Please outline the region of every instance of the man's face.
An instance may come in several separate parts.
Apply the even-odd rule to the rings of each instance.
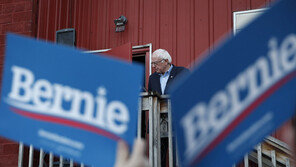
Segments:
[[[151,64],[153,69],[158,73],[162,73],[162,74],[166,72],[168,69],[168,67],[169,65],[167,61],[169,60],[158,58],[160,57],[152,57],[152,61]]]

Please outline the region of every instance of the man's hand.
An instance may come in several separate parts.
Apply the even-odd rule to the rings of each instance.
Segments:
[[[135,140],[131,156],[128,149],[128,147],[124,141],[120,141],[118,142],[117,151],[117,155],[115,165],[115,167],[148,167],[150,166],[147,158],[145,155],[145,144],[143,140],[142,139],[139,139]]]

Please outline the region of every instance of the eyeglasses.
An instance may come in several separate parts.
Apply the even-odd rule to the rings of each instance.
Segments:
[[[151,62],[151,65],[154,66],[159,64],[159,63],[164,61],[164,59],[161,60],[153,62]]]

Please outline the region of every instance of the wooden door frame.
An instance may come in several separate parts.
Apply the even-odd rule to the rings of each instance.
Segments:
[[[152,47],[152,43],[148,43],[150,44],[142,45],[132,46],[132,55],[141,54],[145,54],[145,76],[146,80],[145,84],[146,88],[148,88],[148,84],[149,76],[151,75],[152,71],[151,65]],[[84,51],[84,53],[101,53],[111,50],[109,49],[99,49],[101,50],[96,50]]]

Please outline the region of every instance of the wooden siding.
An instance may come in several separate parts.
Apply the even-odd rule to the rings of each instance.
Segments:
[[[153,49],[162,48],[166,49],[171,53],[174,65],[189,66],[205,52],[208,52],[215,42],[220,40],[228,32],[232,29],[232,12],[237,11],[252,9],[268,6],[271,0],[61,0],[39,0],[38,3],[39,8],[37,32],[37,37],[51,41],[55,41],[55,31],[64,28],[75,28],[77,33],[77,47],[92,50],[110,48],[115,47],[130,42],[134,45],[140,45],[152,43]],[[115,33],[114,19],[117,19],[121,15],[127,16],[128,21],[125,32]]]

